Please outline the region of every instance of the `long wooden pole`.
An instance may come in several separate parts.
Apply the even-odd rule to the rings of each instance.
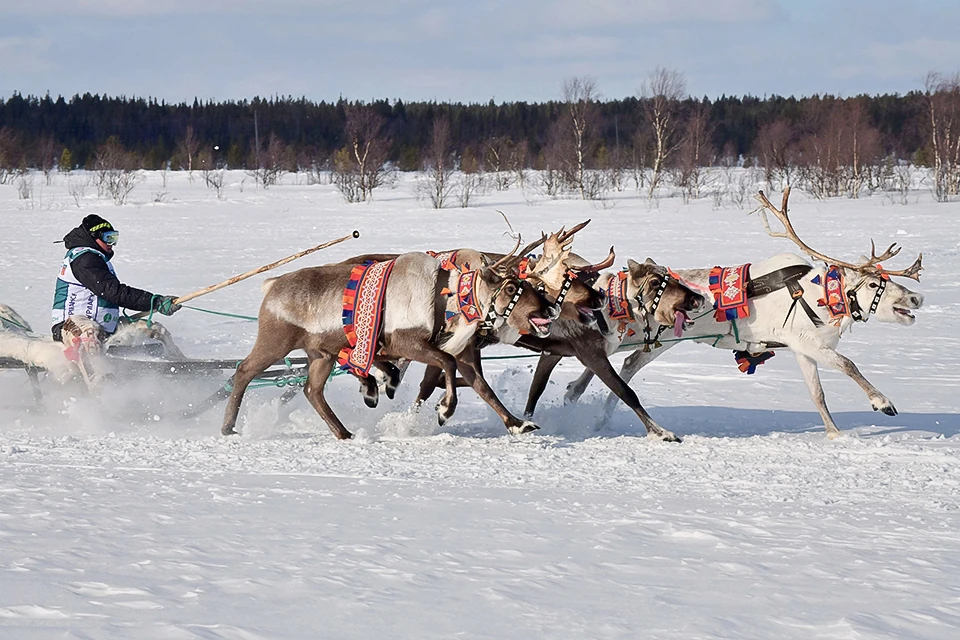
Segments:
[[[235,276],[219,283],[206,287],[176,298],[174,304],[180,304],[234,284],[258,274],[278,267],[317,251],[321,250],[350,239],[360,237],[359,231],[355,230],[350,234],[324,243],[289,256],[282,259]],[[147,316],[149,312],[141,312],[130,317],[133,321]]]

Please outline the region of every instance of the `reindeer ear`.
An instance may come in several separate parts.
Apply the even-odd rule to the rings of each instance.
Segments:
[[[651,265],[655,265],[657,264],[652,258],[648,257],[645,261],[644,265],[645,264]]]
[[[628,259],[627,264],[628,270],[632,273],[641,270],[641,265],[632,259]]]
[[[503,280],[504,276],[500,273],[490,268],[483,268],[479,270],[480,277],[490,286],[496,286]]]

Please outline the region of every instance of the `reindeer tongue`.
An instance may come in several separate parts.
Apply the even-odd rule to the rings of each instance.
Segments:
[[[682,337],[683,333],[683,326],[686,319],[686,314],[682,311],[677,310],[675,315],[674,336],[678,338]]]

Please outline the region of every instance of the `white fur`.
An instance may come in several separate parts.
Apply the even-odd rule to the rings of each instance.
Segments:
[[[75,370],[71,362],[64,356],[61,344],[53,341],[51,337],[42,336],[32,333],[29,324],[11,307],[0,304],[0,320],[8,320],[12,322],[0,322],[0,357],[9,358],[47,370],[59,380],[64,381],[72,377]]]
[[[425,253],[406,253],[397,258],[387,286],[385,299],[389,301],[384,310],[384,330],[387,334],[406,329],[432,329],[434,322],[436,289],[435,285],[440,266],[436,259]]]

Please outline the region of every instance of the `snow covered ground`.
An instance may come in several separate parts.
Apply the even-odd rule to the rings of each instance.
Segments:
[[[874,413],[852,380],[822,371],[829,404],[845,437],[828,442],[791,355],[782,352],[750,377],[738,372],[730,352],[682,344],[639,374],[633,384],[657,421],[685,438],[678,446],[647,440],[632,413],[621,409],[607,430],[592,428],[606,393],[596,380],[579,406],[562,407],[563,388],[581,371],[573,362],[560,365],[536,415],[542,432],[514,438],[472,392],[464,389],[455,419],[438,429],[432,412],[408,413],[421,367],[412,366],[397,400],[367,410],[347,376],[331,381],[328,397],[357,439],[338,443],[302,397],[280,408],[275,388],[248,392],[237,438],[220,438],[221,408],[188,422],[160,415],[211,393],[221,381],[132,381],[100,403],[47,383],[50,410],[44,416],[28,410],[33,396],[22,372],[0,372],[0,638],[280,639],[309,638],[958,638],[960,624],[960,204],[935,204],[925,192],[903,207],[878,194],[861,200],[814,201],[795,193],[791,205],[796,229],[817,249],[852,260],[869,248],[869,238],[905,245],[898,269],[924,251],[923,283],[905,283],[927,296],[915,326],[860,325],[840,345],[901,412],[894,418]],[[89,212],[102,213],[122,231],[116,264],[121,280],[166,294],[182,294],[359,228],[363,236],[288,266],[289,270],[372,251],[510,247],[498,209],[527,237],[592,218],[575,243],[577,252],[598,259],[615,243],[620,263],[649,256],[676,268],[739,264],[794,247],[766,236],[759,220],[736,208],[665,197],[654,207],[634,192],[617,193],[601,205],[546,197],[517,189],[487,194],[472,209],[429,210],[417,201],[411,175],[367,205],[345,205],[331,186],[298,184],[294,176],[264,192],[240,171],[229,175],[224,200],[184,174],[150,174],[122,208],[96,198],[93,186],[75,202],[82,176],[35,180],[32,200],[19,200],[16,186],[0,186],[0,298],[44,332],[63,245],[52,244]],[[255,323],[184,310],[166,321],[184,352],[193,357],[244,357],[257,334]],[[507,405],[520,413],[535,359],[491,360],[484,368]],[[195,301],[204,308],[254,315],[260,299],[261,276]]]

